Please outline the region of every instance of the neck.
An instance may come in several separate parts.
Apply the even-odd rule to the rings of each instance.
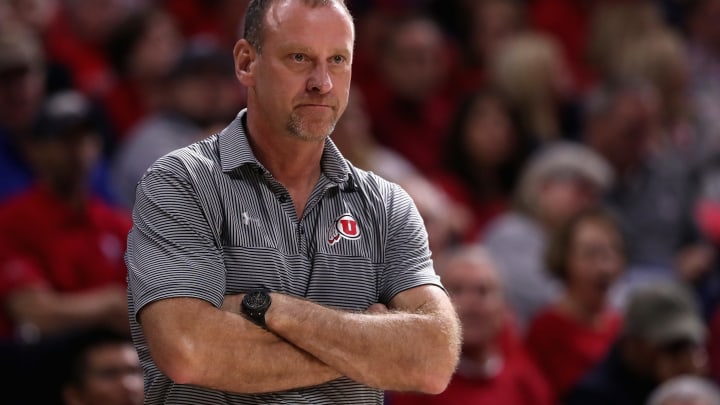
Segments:
[[[478,379],[487,379],[496,376],[502,368],[503,360],[502,353],[494,344],[485,346],[476,346],[464,345],[463,348],[460,361],[457,369],[457,373],[467,378]]]
[[[595,327],[599,327],[606,308],[602,305],[598,305],[586,302],[574,296],[574,295],[571,291],[567,291],[563,296],[558,303],[559,309],[570,316],[574,319],[579,321],[584,324]]]
[[[297,210],[298,216],[300,216],[310,194],[317,183],[321,173],[321,160],[325,145],[325,141],[313,141],[298,139],[287,133],[278,134],[267,127],[253,126],[253,122],[248,116],[248,140],[257,159],[273,176],[279,182],[288,190]]]
[[[68,207],[74,211],[81,211],[85,208],[85,204],[87,195],[83,185],[79,184],[70,184],[48,183],[48,189],[55,197],[61,201]]]

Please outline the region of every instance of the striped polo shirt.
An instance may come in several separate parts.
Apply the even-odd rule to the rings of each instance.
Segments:
[[[357,169],[344,159],[330,139],[326,141],[321,162],[321,176],[308,201],[301,218],[297,214],[288,192],[256,159],[248,143],[244,128],[245,110],[220,133],[160,158],[144,175],[138,184],[126,259],[128,271],[130,321],[134,340],[145,372],[146,404],[382,404],[382,392],[344,378],[309,388],[258,395],[241,395],[176,384],[160,372],[152,360],[137,318],[138,311],[152,301],[174,297],[194,297],[221,308],[224,295],[240,293],[259,286],[341,310],[362,311],[375,303],[387,303],[399,292],[428,283],[441,286],[433,268],[424,225],[411,198],[398,186],[371,173]]]

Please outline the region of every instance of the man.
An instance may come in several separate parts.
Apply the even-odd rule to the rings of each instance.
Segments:
[[[564,404],[569,405],[596,405],[604,404],[627,405],[644,404],[654,389],[662,383],[674,377],[690,374],[701,375],[705,373],[707,360],[704,348],[706,331],[692,296],[684,287],[674,282],[664,281],[650,283],[635,289],[631,294],[625,314],[624,328],[614,347],[602,362],[589,372],[568,395]]]
[[[619,218],[627,244],[628,269],[619,281],[613,300],[621,306],[631,288],[653,280],[679,276],[688,282],[699,282],[711,269],[715,253],[700,235],[691,215],[698,192],[695,170],[687,162],[679,151],[663,139],[659,109],[659,95],[653,86],[645,82],[622,81],[603,85],[591,94],[587,104],[584,139],[588,146],[601,155],[611,164],[617,179],[606,195],[606,203]]]
[[[47,62],[43,49],[43,45],[32,31],[16,24],[5,26],[0,25],[0,169],[3,174],[0,178],[0,202],[27,190],[36,179],[31,164],[22,153],[23,145],[33,130],[33,125],[45,98],[56,92],[66,91],[71,87],[63,68],[56,64]],[[106,162],[102,158],[97,161],[92,173],[93,193],[112,203],[114,198],[107,181]],[[112,135],[105,121],[98,130],[104,139]]]
[[[42,104],[33,129],[23,143],[23,149],[37,179],[30,188],[0,204],[0,337],[28,343],[90,327],[104,326],[125,334],[129,333],[126,297],[126,269],[123,257],[127,232],[131,226],[129,213],[116,210],[92,195],[89,179],[101,152],[102,144],[89,100],[77,92],[67,91],[52,95]]]
[[[132,328],[146,378],[146,403],[307,403],[382,403],[382,389],[438,393],[444,390],[457,362],[459,333],[455,313],[433,270],[422,221],[407,194],[398,187],[345,162],[328,137],[348,102],[354,34],[351,16],[342,1],[280,0],[251,2],[246,16],[245,35],[234,47],[237,80],[248,88],[248,107],[221,133],[159,159],[145,174],[137,188],[133,228],[128,238],[129,306]]]
[[[106,330],[90,331],[76,339],[69,348],[69,360],[66,365],[67,369],[65,382],[62,389],[62,395],[65,405],[139,405],[143,403],[143,384],[142,371],[137,354],[129,337]]]
[[[552,403],[550,389],[545,380],[529,358],[514,329],[504,302],[500,277],[497,267],[482,248],[467,246],[448,252],[438,258],[436,266],[451,297],[462,324],[463,341],[461,358],[458,369],[447,389],[441,395],[429,395],[402,393],[389,393],[387,402],[392,405],[432,405],[457,404],[548,405]]]

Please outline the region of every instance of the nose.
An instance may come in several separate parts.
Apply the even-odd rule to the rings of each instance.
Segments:
[[[334,88],[328,67],[326,63],[316,63],[307,82],[307,91],[320,94],[325,94]]]

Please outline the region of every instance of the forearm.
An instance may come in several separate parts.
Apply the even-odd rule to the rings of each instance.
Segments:
[[[169,302],[158,301],[142,312],[142,322],[153,358],[160,369],[177,383],[194,385],[231,392],[244,393],[255,393],[279,391],[316,385],[341,377],[339,373],[314,357],[272,334],[258,327],[236,314],[218,310],[206,303],[201,307],[193,306],[192,322],[164,323],[162,312]],[[188,300],[192,299],[173,299],[164,301]]]
[[[107,289],[76,293],[59,293],[44,289],[30,288],[11,294],[7,302],[8,311],[17,323],[28,323],[34,325],[41,334],[51,334],[88,327],[108,325],[113,321],[121,317],[126,318],[125,298],[119,289]],[[116,295],[116,299],[110,295]]]
[[[452,309],[448,312],[447,308],[419,308],[413,312],[393,312],[372,314],[364,313],[351,313],[333,310],[310,302],[274,293],[273,303],[266,317],[269,329],[356,381],[379,389],[436,393],[443,391],[456,364],[459,347],[457,322]]]

